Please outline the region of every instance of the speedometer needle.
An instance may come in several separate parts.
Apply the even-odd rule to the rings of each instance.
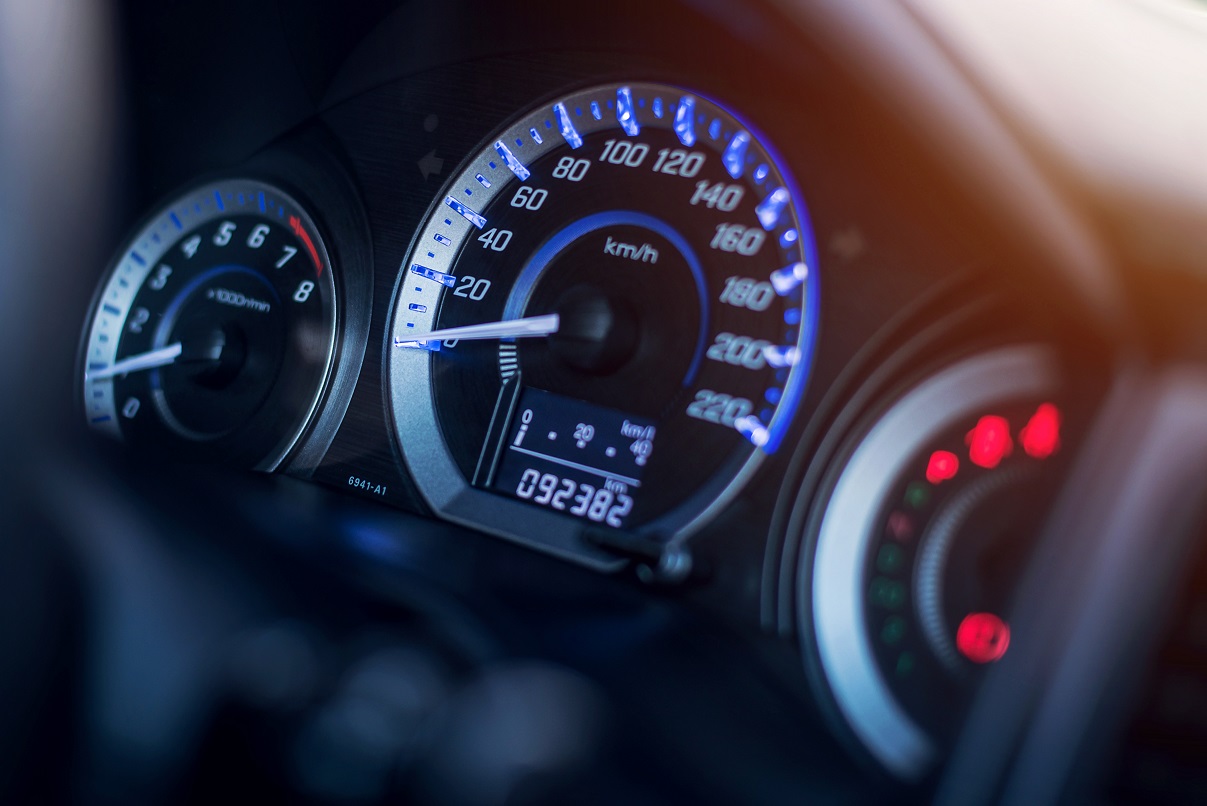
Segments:
[[[159,349],[128,357],[116,362],[111,366],[86,373],[86,382],[105,380],[117,376],[164,366],[173,363],[183,353],[182,343],[178,342]]]
[[[485,340],[507,338],[520,338],[543,337],[557,333],[560,325],[560,317],[557,313],[539,316],[435,330],[409,339],[395,338],[394,344],[398,347],[424,347],[430,342],[445,340]]]

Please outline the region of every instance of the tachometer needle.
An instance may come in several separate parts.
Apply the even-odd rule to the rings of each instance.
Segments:
[[[408,348],[425,348],[430,343],[445,340],[485,340],[507,338],[527,338],[548,336],[557,332],[560,324],[559,314],[550,314],[540,316],[435,330],[425,334],[417,334],[413,339],[395,338],[394,346]]]
[[[183,353],[182,343],[178,342],[159,349],[128,357],[119,361],[108,367],[91,371],[86,374],[86,382],[105,380],[117,376],[164,366],[173,363]]]

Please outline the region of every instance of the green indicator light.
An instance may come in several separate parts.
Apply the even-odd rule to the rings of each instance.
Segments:
[[[906,589],[903,583],[882,577],[877,577],[872,580],[870,588],[870,598],[873,603],[885,608],[895,610],[900,609],[904,604],[906,596]]]
[[[904,562],[904,551],[895,545],[887,544],[882,546],[878,554],[876,564],[877,570],[886,574],[893,574],[900,570]]]
[[[904,500],[906,505],[916,510],[921,510],[929,503],[931,492],[923,483],[915,482],[909,485],[905,493]]]
[[[915,665],[915,660],[913,654],[909,652],[903,652],[898,657],[895,670],[897,676],[903,678],[909,676]]]
[[[906,623],[904,619],[898,616],[890,616],[885,622],[881,632],[881,638],[884,643],[890,645],[896,645],[904,638],[906,630]]]

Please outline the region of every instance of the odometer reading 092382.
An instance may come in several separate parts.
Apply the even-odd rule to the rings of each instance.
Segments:
[[[542,106],[491,139],[442,192],[404,265],[395,306],[389,362],[392,405],[400,447],[424,496],[441,515],[588,562],[601,562],[580,536],[586,527],[646,533],[668,541],[683,539],[735,496],[763,456],[778,449],[801,397],[813,345],[817,300],[816,257],[802,198],[766,143],[728,110],[697,94],[668,85],[631,83],[596,87]]]

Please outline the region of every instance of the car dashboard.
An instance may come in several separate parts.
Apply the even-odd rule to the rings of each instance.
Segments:
[[[1194,622],[1205,432],[1199,318],[1204,292],[1191,232],[1199,198],[1183,197],[1176,214],[1094,162],[1110,145],[1092,135],[1074,149],[1047,109],[1013,104],[1028,76],[999,72],[994,35],[938,0],[885,6],[686,0],[587,8],[570,4],[221,2],[177,8],[120,2],[95,30],[111,78],[76,150],[95,154],[78,253],[68,261],[52,215],[29,226],[50,269],[30,299],[55,301],[57,322],[35,322],[39,391],[11,405],[12,454],[28,469],[8,494],[12,611],[30,614],[10,631],[13,722],[2,786],[19,802],[209,802],[222,798],[355,803],[936,801],[1192,798],[1203,786],[1189,738],[1207,722],[1173,717],[1203,690]],[[1136,153],[1161,151],[1159,130]]]

